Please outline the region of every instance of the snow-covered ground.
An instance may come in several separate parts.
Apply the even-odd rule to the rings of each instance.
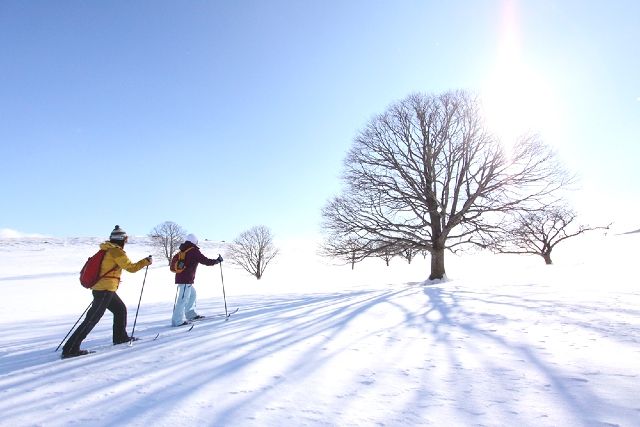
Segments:
[[[107,313],[82,346],[98,353],[64,361],[53,351],[90,302],[90,292],[81,287],[77,278],[81,265],[96,250],[99,239],[57,239],[40,237],[0,239],[0,426],[20,426],[490,426],[640,426],[640,291],[636,265],[640,234],[583,237],[556,249],[553,266],[545,266],[541,258],[479,254],[447,257],[448,282],[427,284],[428,260],[419,257],[410,264],[395,258],[387,268],[382,260],[370,260],[355,267],[334,266],[315,256],[315,247],[304,242],[282,242],[282,253],[259,281],[225,263],[222,267],[228,307],[241,309],[227,321],[214,315],[224,313],[220,266],[198,268],[198,312],[213,319],[198,323],[191,332],[168,327],[176,291],[167,265],[159,260],[148,270],[135,331],[143,340],[132,345],[111,346],[111,314]],[[128,306],[131,332],[145,272],[124,273],[119,294]],[[151,252],[143,239],[132,239],[126,250],[134,261]],[[212,257],[225,250],[212,242],[204,242],[202,251]]]

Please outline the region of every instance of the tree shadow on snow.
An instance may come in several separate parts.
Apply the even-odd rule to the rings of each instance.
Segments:
[[[579,423],[590,425],[605,423],[592,419],[593,409],[607,407],[607,401],[578,373],[571,373],[573,367],[584,372],[589,366],[566,366],[554,359],[555,343],[543,341],[541,345],[527,335],[531,319],[540,319],[557,327],[592,335],[594,339],[609,338],[620,342],[638,344],[638,329],[631,332],[636,338],[629,339],[629,324],[622,321],[611,325],[606,316],[613,313],[629,315],[628,310],[583,303],[572,304],[549,300],[457,290],[435,284],[422,287],[428,303],[424,312],[414,314],[410,324],[435,338],[432,349],[439,348],[447,354],[449,367],[455,377],[451,382],[459,409],[469,417],[469,423],[478,423],[482,416],[489,416],[484,420],[491,422],[487,406],[496,406],[513,424],[528,425],[532,422],[522,409],[531,406],[527,402],[545,405],[544,401],[554,404],[558,402]],[[428,393],[419,395],[409,406],[419,405],[420,400],[427,398]],[[485,375],[486,384],[478,384],[480,375]],[[532,381],[539,388],[531,390]],[[507,312],[499,306],[509,305]],[[473,363],[468,362],[469,355],[473,355]],[[570,343],[573,338],[567,335],[565,339]],[[552,340],[549,334],[544,337]]]
[[[22,387],[46,387],[82,376],[85,371],[113,373],[111,380],[97,383],[88,397],[86,389],[36,396],[30,403],[31,408],[50,407],[81,399],[91,402],[93,412],[101,415],[103,424],[125,425],[135,420],[160,419],[197,400],[204,418],[192,420],[194,424],[216,426],[241,424],[255,406],[275,406],[293,384],[304,384],[347,354],[375,345],[393,346],[394,355],[403,350],[424,352],[415,356],[415,365],[399,366],[387,354],[362,354],[362,370],[353,374],[353,401],[358,399],[357,392],[370,385],[374,380],[358,380],[357,374],[377,375],[381,360],[389,369],[406,370],[410,399],[388,404],[389,414],[415,414],[414,424],[444,405],[453,405],[474,424],[497,413],[510,418],[515,424],[530,425],[530,421],[521,410],[531,382],[524,381],[518,366],[540,378],[543,395],[551,389],[575,419],[588,424],[591,405],[603,405],[596,393],[583,383],[577,395],[571,379],[541,350],[526,341],[518,328],[519,317],[496,307],[505,305],[528,318],[549,315],[554,302],[449,289],[446,284],[407,283],[382,289],[321,294],[237,297],[241,310],[226,323],[223,319],[197,324],[194,330],[172,339],[161,339],[127,348],[113,348],[87,358],[85,362],[71,360],[56,369],[49,369],[46,377],[34,378],[30,375],[11,377],[12,373],[27,368],[53,366],[52,357],[43,350],[1,355],[4,399],[16,398]],[[556,321],[599,334],[605,333],[597,324],[597,314],[589,306],[565,306],[567,313],[583,310],[597,325],[555,312]],[[222,411],[203,391],[224,381],[238,384],[238,390],[218,390],[218,396],[233,394]],[[141,331],[150,334],[167,329],[166,320],[149,322],[139,318]],[[266,384],[255,389],[255,382],[242,380],[265,365],[274,372],[259,372]],[[220,301],[204,300],[198,306],[201,312],[220,312]],[[331,410],[336,414],[355,402],[335,397]],[[110,318],[104,316],[99,341],[110,339]],[[26,408],[9,408],[4,416],[8,422]],[[339,423],[327,413],[315,415],[328,424]],[[147,313],[166,312],[166,305],[145,308]],[[139,366],[139,378],[130,378],[130,366]],[[133,391],[143,394],[144,403],[129,397]],[[392,388],[398,384],[379,384],[380,388]],[[74,414],[60,415],[72,423]],[[52,331],[61,325],[51,324],[47,327]],[[205,347],[205,352],[191,351]],[[221,343],[218,349],[210,343]],[[494,407],[487,413],[487,405]]]

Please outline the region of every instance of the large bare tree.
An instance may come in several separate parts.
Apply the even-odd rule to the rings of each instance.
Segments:
[[[431,271],[428,279],[442,279],[445,275],[444,251],[463,244],[484,244],[502,213],[518,208],[522,209],[566,184],[568,179],[554,160],[554,153],[535,135],[525,135],[514,144],[510,153],[506,154],[502,144],[488,131],[483,123],[479,100],[468,92],[457,91],[434,95],[415,94],[390,106],[387,111],[373,118],[356,137],[344,163],[343,193],[328,202],[322,210],[325,248],[331,248],[333,256],[345,258],[353,251],[352,243],[356,240],[360,259],[379,253],[385,246],[411,248],[417,251],[426,250],[431,254]]]
[[[173,256],[178,250],[180,244],[184,242],[186,232],[182,227],[175,223],[170,221],[167,221],[154,227],[148,235],[152,242],[153,247],[154,247],[159,255],[165,257],[169,263]]]
[[[257,226],[243,232],[229,245],[227,256],[231,262],[240,266],[246,271],[260,280],[263,275],[266,268],[280,251],[274,246],[272,236],[270,230],[264,226]]]
[[[545,206],[537,211],[525,212],[513,212],[502,233],[496,234],[498,238],[492,246],[496,252],[508,254],[531,254],[541,256],[547,265],[552,264],[551,254],[554,248],[560,243],[589,231],[600,229],[608,229],[610,225],[604,226],[592,226],[581,224],[576,224],[576,213],[565,204],[557,202],[553,205]]]

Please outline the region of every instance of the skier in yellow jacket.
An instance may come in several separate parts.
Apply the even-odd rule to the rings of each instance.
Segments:
[[[119,344],[133,340],[126,332],[127,313],[126,306],[116,292],[119,286],[121,273],[123,269],[129,272],[134,273],[151,264],[152,260],[151,256],[142,259],[135,263],[131,262],[123,248],[128,239],[126,232],[117,225],[110,235],[110,239],[100,245],[100,249],[106,251],[100,270],[100,276],[104,275],[92,288],[93,302],[85,318],[68,340],[63,347],[62,358],[68,358],[88,354],[88,351],[80,349],[81,343],[96,325],[108,309],[113,315],[113,345]]]

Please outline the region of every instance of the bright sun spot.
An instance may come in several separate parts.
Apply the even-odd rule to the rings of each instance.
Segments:
[[[488,127],[501,141],[506,148],[511,147],[519,136],[528,132],[547,133],[553,131],[554,124],[558,119],[557,105],[550,87],[539,74],[534,72],[523,64],[516,62],[500,63],[482,91],[484,112]]]
[[[504,147],[508,149],[513,145],[519,136],[529,132],[541,134],[546,140],[555,139],[558,143],[561,120],[560,107],[551,85],[544,74],[527,62],[521,44],[519,12],[515,1],[508,0],[503,3],[502,20],[497,60],[481,91],[485,119],[490,131],[501,140]]]

